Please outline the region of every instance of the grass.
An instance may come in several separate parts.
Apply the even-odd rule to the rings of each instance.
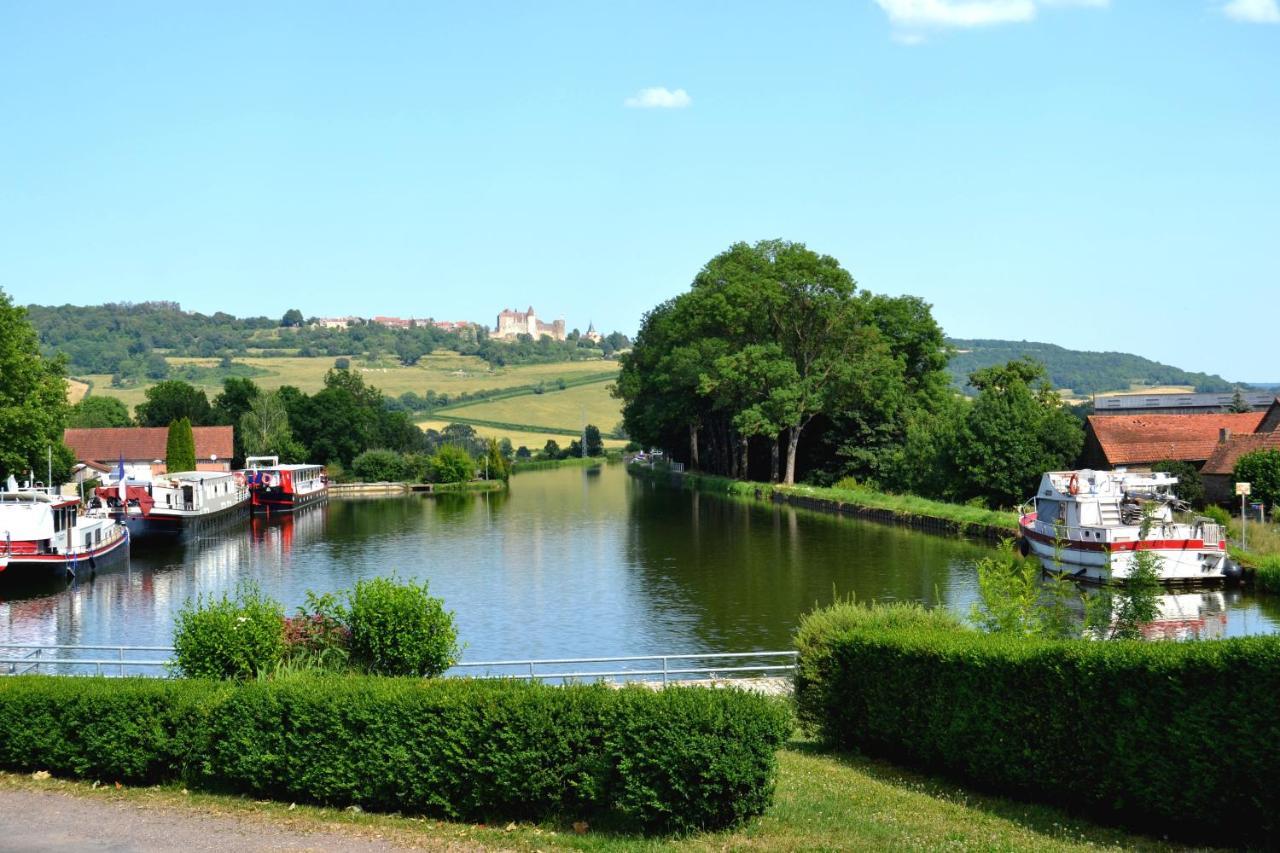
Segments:
[[[356,838],[377,838],[410,846],[478,845],[515,850],[644,851],[666,849],[706,851],[732,849],[782,850],[915,849],[1071,851],[1104,849],[1173,850],[1182,848],[1091,823],[1049,806],[1027,804],[975,794],[954,785],[862,757],[828,753],[804,741],[794,741],[779,753],[779,775],[775,803],[765,814],[735,831],[672,839],[614,835],[591,828],[559,824],[473,824],[253,800],[244,797],[188,792],[177,787],[117,788],[111,783],[94,788],[90,783],[0,773],[0,790],[52,791],[146,808],[178,809],[196,815],[226,815],[261,824],[267,834],[273,827],[301,831],[341,832]]]
[[[752,497],[757,491],[825,500],[871,509],[886,510],[903,517],[919,517],[939,519],[966,526],[1003,528],[1012,536],[1016,534],[1018,517],[1015,512],[932,500],[908,494],[892,494],[860,487],[854,488],[820,487],[804,485],[787,486],[757,482],[739,481],[724,477],[694,473],[683,475],[686,486],[704,490]],[[648,469],[638,467],[641,474]]]
[[[541,450],[549,439],[555,440],[560,447],[567,447],[572,438],[564,434],[546,433],[483,425],[472,425],[477,434],[484,438],[508,438],[516,449],[523,445],[533,452]],[[439,431],[453,421],[448,421],[447,414],[416,422],[420,427]],[[625,440],[604,438],[603,442],[607,449],[622,448],[627,444]]]
[[[1229,555],[1240,564],[1256,569],[1255,583],[1260,590],[1280,594],[1280,526],[1273,522],[1263,523],[1251,520],[1246,527],[1248,549],[1233,545],[1228,546]],[[1236,518],[1229,524],[1229,538],[1231,542],[1240,542],[1241,522]]]
[[[409,390],[423,395],[428,390],[454,395],[463,392],[535,384],[540,381],[552,383],[559,378],[570,380],[603,372],[614,367],[614,363],[599,360],[511,366],[495,369],[479,358],[442,350],[426,356],[416,365],[407,368],[389,357],[371,364],[360,358],[349,358],[352,369],[361,373],[365,381],[390,396],[397,396]],[[233,359],[235,363],[248,365],[267,372],[253,379],[261,387],[268,390],[291,384],[308,394],[322,389],[324,375],[333,366],[335,358],[326,357],[246,357]],[[80,378],[92,381],[95,394],[116,397],[132,407],[143,401],[148,383],[126,388],[112,388],[110,375],[93,375]],[[172,365],[192,364],[213,368],[220,360],[213,358],[167,357]],[[221,381],[197,384],[211,397],[221,390]],[[618,417],[606,426],[611,430]]]
[[[86,382],[73,379],[67,379],[67,402],[73,405],[77,403],[86,396],[89,391],[91,386]]]
[[[447,416],[523,425],[544,427],[577,432],[585,422],[594,424],[606,433],[611,431],[622,418],[621,402],[610,395],[610,383],[599,382],[561,390],[550,389],[543,393],[475,403],[449,408]],[[441,417],[447,413],[436,413]]]

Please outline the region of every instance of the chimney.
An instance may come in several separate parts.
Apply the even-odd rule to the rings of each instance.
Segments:
[[[1226,444],[1231,436],[1231,429],[1224,427],[1219,429],[1219,444]]]

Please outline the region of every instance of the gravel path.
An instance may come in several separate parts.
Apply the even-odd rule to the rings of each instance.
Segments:
[[[251,816],[216,814],[204,811],[74,796],[55,792],[0,790],[0,851],[148,851],[352,851],[374,853],[411,849],[374,835],[336,830],[311,832]],[[476,846],[443,844],[430,849],[475,850]]]

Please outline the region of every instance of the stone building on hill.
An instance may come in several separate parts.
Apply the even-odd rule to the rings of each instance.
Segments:
[[[525,312],[514,311],[510,309],[505,309],[497,315],[496,327],[489,336],[498,339],[515,339],[518,335],[527,334],[537,341],[544,334],[558,341],[564,341],[567,337],[564,319],[560,319],[550,323],[540,321],[531,305]]]

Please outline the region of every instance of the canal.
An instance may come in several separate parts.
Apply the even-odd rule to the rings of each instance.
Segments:
[[[361,578],[388,575],[426,581],[454,612],[467,659],[511,659],[784,649],[801,613],[840,594],[863,600],[912,600],[967,613],[977,593],[973,563],[990,551],[982,544],[790,508],[670,489],[630,478],[619,464],[591,473],[577,467],[517,474],[508,493],[332,501],[295,517],[248,521],[208,537],[155,549],[136,548],[129,562],[98,573],[96,578],[32,589],[0,589],[0,643],[169,645],[176,612],[194,595],[232,592],[240,580],[252,580],[291,612],[305,601],[307,591],[326,592],[348,588]],[[1272,632],[1280,625],[1280,598],[1254,596],[1236,589],[1167,596],[1163,616],[1168,634],[1214,636]]]

